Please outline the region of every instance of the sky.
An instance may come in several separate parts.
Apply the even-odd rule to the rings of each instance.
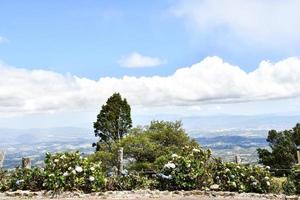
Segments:
[[[159,0],[147,1],[133,0],[125,1],[109,0],[105,1],[89,0],[42,1],[32,0],[21,1],[13,0],[8,1],[0,0],[0,128],[23,127],[43,127],[74,126],[83,127],[90,126],[99,111],[101,106],[113,92],[120,92],[122,96],[127,98],[132,108],[132,114],[136,123],[140,122],[143,117],[152,118],[169,115],[181,117],[202,115],[252,115],[273,114],[296,115],[300,114],[300,12],[300,2],[296,0],[196,0]]]

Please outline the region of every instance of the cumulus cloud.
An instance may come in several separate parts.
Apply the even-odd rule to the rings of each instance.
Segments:
[[[119,92],[128,99],[129,103],[134,106],[139,106],[147,108],[155,106],[197,106],[203,104],[216,104],[241,102],[300,97],[300,59],[296,58],[289,58],[273,64],[267,61],[262,61],[259,65],[257,69],[249,73],[245,72],[240,67],[224,62],[220,57],[208,57],[202,61],[191,66],[178,69],[175,73],[169,76],[136,77],[128,76],[121,78],[103,77],[96,81],[71,75],[64,75],[50,71],[21,69],[4,65],[0,65],[0,114],[20,114],[65,111],[96,109],[114,92]]]
[[[202,34],[206,32],[213,33],[211,32],[220,31],[227,32],[248,42],[256,42],[262,44],[275,45],[279,46],[283,44],[295,45],[295,42],[299,42],[300,26],[300,15],[299,11],[300,7],[300,1],[296,0],[279,1],[269,0],[260,1],[262,0],[238,0],[234,1],[228,0],[180,0],[175,3],[171,9],[173,14],[186,20],[187,24],[198,27]]]
[[[137,52],[134,52],[129,55],[125,57],[123,57],[117,62],[121,65],[119,66],[130,68],[134,68],[153,67],[158,66],[164,64],[165,64],[166,61],[161,59],[162,58],[153,57],[142,55],[141,54]]]

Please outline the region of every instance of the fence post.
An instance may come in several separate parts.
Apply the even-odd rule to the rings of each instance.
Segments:
[[[236,154],[235,157],[235,163],[240,164],[241,163],[241,159],[239,154]]]
[[[122,173],[123,169],[123,147],[121,147],[118,151],[118,174],[120,175]]]
[[[30,169],[31,167],[31,159],[29,158],[22,158],[22,168],[25,169]]]
[[[5,152],[4,151],[0,151],[0,168],[4,167],[3,166],[4,161],[5,157]]]

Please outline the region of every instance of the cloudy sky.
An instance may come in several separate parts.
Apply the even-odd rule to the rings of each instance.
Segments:
[[[25,1],[0,1],[0,127],[10,128],[16,126],[27,127],[76,126],[83,127],[90,126],[101,106],[113,92],[119,92],[131,103],[134,118],[137,122],[144,117],[153,118],[168,115],[178,116],[217,115],[227,114],[236,115],[280,114],[291,115],[300,114],[300,0],[197,0],[109,1],[86,0],[44,1],[31,0]]]

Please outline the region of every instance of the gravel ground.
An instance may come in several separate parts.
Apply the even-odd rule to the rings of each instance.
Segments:
[[[295,200],[299,198],[295,196],[286,197],[285,195],[265,194],[259,195],[261,194],[245,193],[240,194],[229,192],[214,192],[192,191],[177,191],[173,192],[163,191],[156,191],[142,190],[140,191],[126,191],[110,192],[100,193],[84,194],[76,192],[66,192],[54,197],[48,193],[41,192],[33,193],[35,192],[22,191],[12,192],[0,193],[0,200],[9,200],[32,199],[42,199],[46,200],[50,199],[73,200],[97,200],[101,199],[110,200],[131,200],[135,199],[152,200],[156,199],[159,200],[272,200],[284,200],[286,199]]]

